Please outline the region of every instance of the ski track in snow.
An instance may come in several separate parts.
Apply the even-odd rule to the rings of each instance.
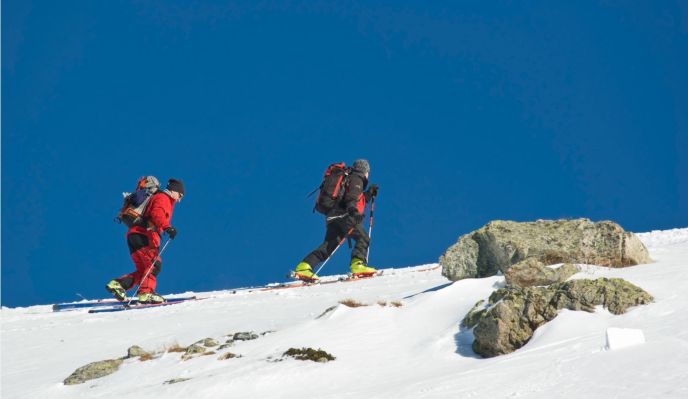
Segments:
[[[472,332],[459,329],[459,323],[470,308],[504,283],[502,276],[464,280],[449,285],[439,269],[424,271],[433,265],[387,270],[383,276],[361,281],[269,291],[247,290],[190,293],[207,299],[164,307],[114,313],[88,314],[86,309],[52,314],[50,305],[1,310],[2,398],[247,398],[574,398],[658,398],[688,398],[688,228],[638,234],[656,262],[617,270],[582,264],[582,271],[571,278],[621,277],[641,287],[656,297],[653,304],[631,308],[625,315],[614,316],[600,307],[595,313],[562,311],[557,318],[538,329],[529,343],[512,354],[482,360],[471,351]],[[208,336],[224,342],[227,334],[241,331],[270,332],[256,340],[239,342],[215,355],[181,361],[177,352],[144,362],[128,358],[116,373],[75,386],[64,386],[61,382],[77,368],[91,362],[125,356],[130,345],[139,345],[150,351],[177,343],[186,346]],[[605,330],[609,327],[642,329],[647,343],[614,351],[605,350]],[[338,359],[324,364],[292,360],[276,361],[287,348],[304,347],[323,348]],[[324,311],[346,298],[372,305],[353,309],[341,305],[323,315]],[[217,356],[229,350],[243,357],[220,361]],[[377,301],[401,301],[402,307],[378,306]],[[169,386],[162,382],[179,377],[192,379]]]

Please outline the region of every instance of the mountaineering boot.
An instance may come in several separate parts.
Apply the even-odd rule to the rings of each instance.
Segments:
[[[120,301],[124,301],[126,298],[126,291],[118,281],[113,279],[105,286],[106,290],[113,294],[113,295],[116,299]]]
[[[146,293],[139,293],[137,298],[139,303],[150,304],[155,304],[162,303],[166,302],[165,298],[154,292],[150,292]]]
[[[371,276],[377,273],[376,269],[366,265],[363,260],[356,258],[352,258],[350,265],[350,270],[352,275],[358,277],[366,277]]]
[[[315,281],[319,280],[319,277],[313,273],[311,266],[305,262],[300,262],[296,267],[293,274],[295,278],[308,282]]]

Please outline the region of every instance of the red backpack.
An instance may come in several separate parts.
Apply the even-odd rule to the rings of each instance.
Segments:
[[[345,189],[351,169],[346,166],[345,163],[336,163],[328,166],[323,176],[323,180],[319,188],[319,193],[316,199],[314,210],[325,215],[341,202],[345,192]]]

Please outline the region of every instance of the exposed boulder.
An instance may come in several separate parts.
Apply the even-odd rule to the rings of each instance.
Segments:
[[[571,263],[567,263],[557,268],[550,268],[536,258],[528,258],[511,266],[505,273],[506,283],[508,287],[518,287],[522,288],[534,286],[544,286],[565,281],[574,274],[578,272],[578,268]]]
[[[480,229],[463,236],[442,255],[439,261],[444,276],[454,281],[466,278],[485,277],[494,275],[500,272],[505,273],[511,266],[528,258],[534,258],[548,265],[559,263],[584,263],[612,267],[620,267],[652,262],[646,248],[634,234],[625,231],[616,223],[609,221],[593,222],[588,219],[575,219],[573,220],[540,220],[532,222],[493,221]]]
[[[259,335],[253,332],[238,332],[233,335],[233,340],[236,341],[244,341],[258,339]]]
[[[241,355],[238,355],[231,352],[226,352],[218,357],[218,360],[224,360],[241,357]]]
[[[117,371],[122,363],[124,359],[113,359],[109,360],[105,360],[91,363],[79,368],[63,381],[65,385],[71,385],[80,384],[90,380],[103,377],[111,374]]]
[[[214,347],[219,345],[218,341],[212,338],[206,338],[204,339],[199,341],[194,344],[195,345],[201,345],[207,347]]]
[[[195,355],[202,354],[206,352],[206,348],[203,346],[197,344],[193,344],[187,348],[185,352],[180,359],[185,360],[191,359]]]
[[[135,345],[128,348],[127,353],[127,357],[125,358],[131,358],[149,355],[149,353],[139,346]]]
[[[206,348],[200,345],[196,344],[189,346],[186,351],[185,354],[190,355],[198,354],[202,353],[206,351]]]
[[[298,360],[311,360],[311,361],[323,363],[335,360],[336,358],[330,354],[320,349],[306,348],[291,348],[284,352],[283,356],[288,356]]]
[[[622,279],[615,278],[611,279],[603,278],[595,280],[575,280],[544,287],[515,288],[500,291],[501,300],[481,313],[474,331],[473,351],[483,356],[490,357],[510,353],[526,344],[538,327],[555,318],[561,309],[594,311],[595,307],[601,305],[614,314],[622,314],[631,306],[650,303],[654,298],[642,289]]]
[[[475,327],[482,317],[489,309],[493,305],[502,299],[509,291],[509,290],[502,288],[494,291],[490,296],[487,301],[483,300],[478,301],[474,306],[467,314],[462,321],[461,326],[469,329]]]

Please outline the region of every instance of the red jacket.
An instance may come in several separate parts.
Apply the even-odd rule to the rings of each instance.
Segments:
[[[132,227],[128,230],[127,235],[134,233],[141,234],[147,236],[153,246],[159,246],[160,242],[160,234],[167,228],[171,226],[170,223],[172,217],[174,206],[176,201],[169,196],[165,191],[160,191],[151,197],[144,213],[144,217],[148,222],[148,228],[137,226]]]

